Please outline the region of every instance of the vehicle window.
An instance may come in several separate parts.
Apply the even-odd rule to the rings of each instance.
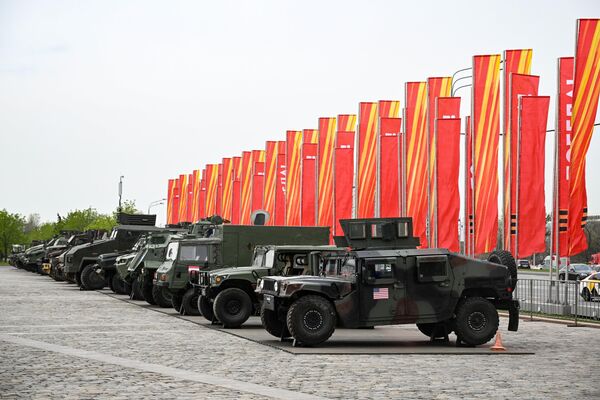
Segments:
[[[428,282],[444,280],[447,275],[447,261],[446,257],[442,256],[433,256],[429,257],[421,257],[417,258],[417,270],[418,278],[419,282]]]
[[[203,262],[208,261],[208,247],[205,245],[185,245],[181,246],[179,258],[182,261],[201,261]]]
[[[326,259],[322,261],[324,262],[323,269],[326,276],[337,276],[337,259]]]
[[[368,276],[375,279],[392,279],[394,278],[393,274],[394,264],[387,262],[375,261],[377,262],[369,261],[368,260],[367,265],[366,264]]]
[[[255,253],[253,263],[253,265],[259,267],[263,266],[263,263],[265,258],[265,254],[264,250],[260,249],[261,250],[256,250]]]
[[[265,255],[264,265],[270,268],[274,266],[275,253],[274,250],[269,250]]]
[[[586,272],[590,270],[591,269],[588,265],[576,264],[574,267],[575,271],[580,272]]]
[[[119,230],[115,229],[111,232],[110,239],[116,239],[118,231]]]
[[[169,261],[173,261],[177,257],[177,253],[179,245],[179,242],[174,242],[169,244],[167,248],[165,260]]]
[[[353,276],[356,272],[356,264],[355,259],[351,258],[344,261],[340,268],[340,275],[344,277],[349,277]]]
[[[154,236],[150,238],[150,244],[162,244],[166,242],[166,237],[164,236]]]

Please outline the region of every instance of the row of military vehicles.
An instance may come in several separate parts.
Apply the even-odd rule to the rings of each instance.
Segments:
[[[495,251],[485,260],[474,259],[443,249],[419,249],[419,239],[413,235],[411,218],[381,218],[340,220],[344,236],[336,236],[332,246],[329,227],[293,227],[254,225],[231,225],[217,215],[194,223],[156,227],[154,215],[133,215],[120,213],[118,223],[111,233],[91,232],[66,234],[13,255],[10,262],[15,266],[79,285],[82,290],[98,290],[108,287],[114,292],[161,307],[172,307],[182,314],[202,316],[214,324],[221,324],[226,328],[239,328],[252,316],[259,316],[266,332],[282,340],[292,338],[295,345],[317,346],[330,338],[336,328],[370,328],[381,325],[413,324],[431,340],[448,339],[449,334],[456,333],[458,343],[474,346],[486,343],[494,337],[499,325],[498,309],[509,311],[508,330],[518,330],[519,302],[512,298],[518,275],[515,261],[509,252]]]

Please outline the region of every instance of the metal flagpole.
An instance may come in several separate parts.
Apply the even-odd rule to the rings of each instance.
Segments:
[[[404,135],[403,139],[402,154],[402,162],[403,174],[401,178],[402,180],[402,216],[407,216],[407,179],[408,167],[406,158],[407,144],[406,118],[407,112],[406,108],[407,102],[407,86],[405,82],[405,107],[403,110],[403,120],[402,122]]]
[[[555,124],[555,143],[553,181],[553,200],[552,205],[553,207],[550,222],[551,229],[550,252],[550,257],[549,276],[552,286],[553,282],[552,266],[554,257],[554,252],[556,249],[557,257],[557,266],[558,268],[559,241],[559,219],[558,215],[559,199],[559,173],[560,169],[559,152],[560,140],[559,136],[560,128],[559,124],[560,102],[560,57],[557,63],[557,94],[556,101]],[[558,289],[557,291],[557,302],[558,300]],[[556,230],[554,225],[556,222]]]
[[[473,171],[472,175],[473,179],[472,194],[472,220],[473,224],[472,241],[472,251],[471,256],[475,256],[476,242],[476,212],[475,214],[476,206],[475,200],[476,198],[476,179],[475,156],[474,158],[475,150],[475,139],[476,135],[474,122],[475,120],[474,116],[475,116],[474,108],[475,102],[475,81],[472,85],[471,110],[471,141],[472,167]],[[472,64],[474,66],[475,58],[473,55],[472,60]]]
[[[378,105],[377,115],[378,120],[376,136],[376,174],[375,199],[375,208],[374,213],[375,217],[380,217],[381,213],[381,203],[380,199],[381,187],[381,118],[379,115],[380,110]]]
[[[519,210],[520,180],[520,176],[521,170],[520,166],[521,156],[520,152],[521,150],[522,128],[522,102],[523,96],[519,95],[518,100],[518,131],[516,155],[517,157],[516,173],[515,198],[515,216],[516,214],[515,223],[515,250],[514,254],[515,258],[518,258],[519,230]]]
[[[508,185],[507,192],[503,196],[508,196],[508,215],[504,215],[503,224],[504,222],[503,230],[508,237],[506,240],[506,248],[503,250],[511,251],[513,243],[512,233],[513,231],[513,215],[512,210],[513,206],[512,201],[512,182],[514,178],[513,174],[512,151],[512,142],[513,138],[512,125],[512,74],[509,77],[508,91],[509,105],[507,112],[508,127],[505,128],[505,138],[504,143],[508,142],[508,149],[504,150],[508,152],[508,158],[509,156],[507,176]],[[506,210],[503,203],[504,210]]]

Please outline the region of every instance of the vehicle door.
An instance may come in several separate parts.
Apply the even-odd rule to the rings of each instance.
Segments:
[[[433,255],[429,256],[423,256],[407,257],[409,279],[409,291],[408,296],[410,301],[407,305],[407,313],[418,318],[427,318],[441,315],[447,312],[452,288],[452,283],[453,279],[452,272],[449,266],[448,257],[445,255]]]
[[[359,285],[360,297],[360,320],[362,324],[367,324],[388,323],[391,321],[400,321],[405,314],[404,299],[406,295],[406,288],[402,274],[402,270],[398,268],[397,258],[371,258],[367,259],[359,259],[360,277],[361,281]]]

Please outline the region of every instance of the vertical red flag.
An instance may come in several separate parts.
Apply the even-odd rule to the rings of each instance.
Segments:
[[[442,213],[440,207],[438,200],[438,195],[448,195],[437,187],[439,179],[436,174],[439,172],[443,173],[445,179],[453,178],[448,176],[449,171],[443,171],[437,167],[437,155],[439,146],[435,143],[440,134],[437,130],[437,121],[448,119],[459,119],[460,115],[460,97],[437,97],[429,114],[433,113],[435,117],[434,122],[434,135],[431,142],[434,152],[434,157],[430,159],[430,165],[433,169],[432,172],[433,180],[430,184],[430,202],[431,207],[430,224],[430,235],[429,237],[430,247],[442,247],[439,240],[439,231],[438,222],[442,220],[445,238],[452,234],[457,235],[458,231],[457,223],[458,221],[458,214],[452,222],[444,219],[450,217],[451,214]],[[460,148],[452,146],[452,140],[454,133],[454,129],[457,123],[444,123],[444,131],[442,135],[447,133],[452,137],[447,140],[450,146],[447,151],[457,151],[458,155],[450,154],[442,154],[452,160],[455,155],[457,158],[460,153]],[[448,233],[448,227],[453,224],[456,229]],[[460,119],[458,125],[460,132]],[[458,203],[460,208],[460,203],[457,199]],[[453,189],[452,185],[449,189]],[[456,185],[459,185],[457,180]]]
[[[504,245],[504,249],[510,251],[514,252],[515,248],[516,220],[516,185],[517,151],[517,140],[515,139],[518,131],[518,99],[523,96],[534,96],[538,94],[539,81],[539,77],[530,75],[511,73],[509,77],[508,92],[507,97],[509,98],[508,123],[506,130],[507,134],[503,142],[505,147],[504,174],[504,224],[503,229]]]
[[[180,196],[179,209],[179,222],[189,222],[187,218],[187,212],[188,192],[187,188],[188,182],[188,174],[180,174],[179,179]]]
[[[472,146],[473,142],[471,130],[471,117],[467,116],[465,120],[466,131],[465,146],[465,171],[464,169],[465,203],[464,210],[465,214],[464,221],[465,249],[464,253],[470,256],[474,256],[474,239],[473,202],[474,199],[473,194],[474,183],[473,172],[473,157]]]
[[[222,161],[222,218],[231,222],[232,218],[232,196],[233,174],[233,162],[232,158],[223,158]]]
[[[413,234],[420,238],[421,247],[428,247],[426,230],[427,224],[427,150],[426,144],[427,138],[426,124],[427,110],[427,82],[407,82],[405,86],[405,131],[405,139],[406,143],[405,150],[405,183],[406,215],[413,219]]]
[[[301,217],[301,225],[306,226],[314,226],[316,221],[316,198],[317,178],[316,174],[317,166],[317,144],[310,141],[305,134],[304,139],[306,141],[302,145],[302,154],[301,193],[302,200]],[[310,142],[306,142],[307,138]]]
[[[318,144],[319,140],[319,130],[317,129],[304,129],[303,132],[303,143],[309,143]]]
[[[181,193],[181,189],[180,185],[179,178],[176,178],[175,181],[174,185],[173,202],[173,224],[176,224],[180,222],[179,217],[179,212]]]
[[[337,132],[354,132],[356,128],[356,124],[357,116],[354,114],[340,114],[337,118]]]
[[[216,212],[217,215],[222,216],[222,212],[223,208],[222,204],[223,198],[223,189],[222,182],[223,166],[220,162],[220,164],[218,164],[218,176],[217,191]]]
[[[549,102],[550,98],[546,96],[525,96],[519,98],[519,103],[517,136],[517,154],[518,160],[516,174],[517,185],[516,206],[517,218],[515,252],[517,258],[525,258],[530,256],[534,253],[543,253],[545,249],[545,231],[546,223],[544,181],[545,142]]]
[[[482,55],[473,57],[472,117],[473,133],[474,195],[474,228],[475,253],[479,254],[491,252],[496,248],[497,242],[498,218],[498,160],[500,93],[500,55]]]
[[[176,184],[176,179],[169,179],[168,182],[167,205],[167,224],[174,224],[174,212]]]
[[[232,175],[232,207],[231,224],[240,224],[241,208],[241,191],[242,169],[242,157],[232,157],[232,166],[233,170]]]
[[[285,225],[290,226],[297,226],[301,225],[300,211],[302,206],[301,203],[301,161],[302,135],[302,131],[287,131],[286,172],[286,221]]]
[[[240,224],[245,225],[250,224],[252,194],[252,151],[244,151],[242,155],[241,174],[242,172],[241,185],[241,195],[240,218]]]
[[[193,208],[192,210],[193,202],[193,197],[194,193],[193,191],[194,187],[193,180],[193,174],[188,174],[187,188],[188,192],[187,212],[186,213],[187,217],[187,221],[192,222],[193,220]]]
[[[254,162],[252,189],[252,201],[251,208],[252,212],[258,210],[263,209],[263,201],[264,185],[265,175],[264,166],[264,162]]]
[[[432,143],[435,147],[434,186],[436,203],[434,210],[434,223],[437,229],[434,237],[436,241],[435,246],[455,252],[460,251],[459,240],[459,230],[458,222],[460,210],[459,184],[460,152],[460,132],[461,122],[459,118],[445,119],[437,118],[435,122],[435,136]]]
[[[359,106],[359,117],[357,163],[357,218],[368,218],[375,216],[375,195],[376,173],[376,151],[377,129],[377,103],[367,102],[361,102]]]
[[[200,218],[200,219],[204,218],[208,216],[206,212],[206,187],[207,175],[206,168],[202,170],[202,176],[200,184],[199,208]]]
[[[275,195],[277,171],[277,141],[266,141],[265,164],[265,180],[263,200],[263,209],[270,214],[270,218],[266,225],[275,225]]]
[[[598,105],[600,90],[600,19],[579,19],[577,25],[577,33],[574,78],[574,95],[572,117],[572,135],[571,152],[569,216],[568,221],[570,241],[569,246],[569,255],[575,255],[587,249],[588,243],[583,229],[587,220],[587,198],[585,177],[586,157],[593,132]]]
[[[319,118],[318,124],[319,130],[318,152],[317,183],[317,218],[316,223],[320,226],[333,226],[333,157],[335,142],[336,118]]]
[[[571,122],[573,97],[574,57],[569,57],[558,58],[557,124],[555,138],[555,155],[553,191],[552,230],[552,247],[558,259],[569,254],[568,216],[569,208],[569,182],[570,160],[570,148],[572,137],[572,127]]]
[[[275,194],[275,206],[274,225],[281,226],[285,225],[286,217],[286,196],[285,192],[286,188],[286,170],[287,166],[286,153],[286,141],[277,141],[277,158],[276,162],[277,166],[277,170]]]
[[[435,247],[435,241],[431,241],[437,228],[435,225],[436,220],[434,207],[436,203],[434,183],[435,181],[434,173],[435,169],[435,158],[436,146],[434,142],[435,138],[434,128],[436,117],[436,110],[437,98],[442,97],[447,97],[451,96],[452,77],[432,77],[427,79],[427,151],[428,157],[427,164],[428,176],[427,174],[428,214],[428,220],[429,224],[428,237],[430,247]]]
[[[400,148],[401,118],[381,117],[379,123],[379,139],[378,176],[378,193],[379,217],[399,217],[401,212],[400,203]]]
[[[346,132],[342,131],[338,131],[334,153],[334,220],[333,235],[341,235],[342,231],[339,222],[340,219],[348,219],[352,217],[353,198],[352,191],[354,176],[354,155],[355,131]]]
[[[207,164],[206,167],[206,217],[212,216],[216,214],[217,193],[218,185],[218,164]]]
[[[190,200],[192,203],[192,217],[191,221],[194,222],[200,220],[199,211],[199,206],[201,175],[201,170],[194,170],[192,176],[193,193]]]

